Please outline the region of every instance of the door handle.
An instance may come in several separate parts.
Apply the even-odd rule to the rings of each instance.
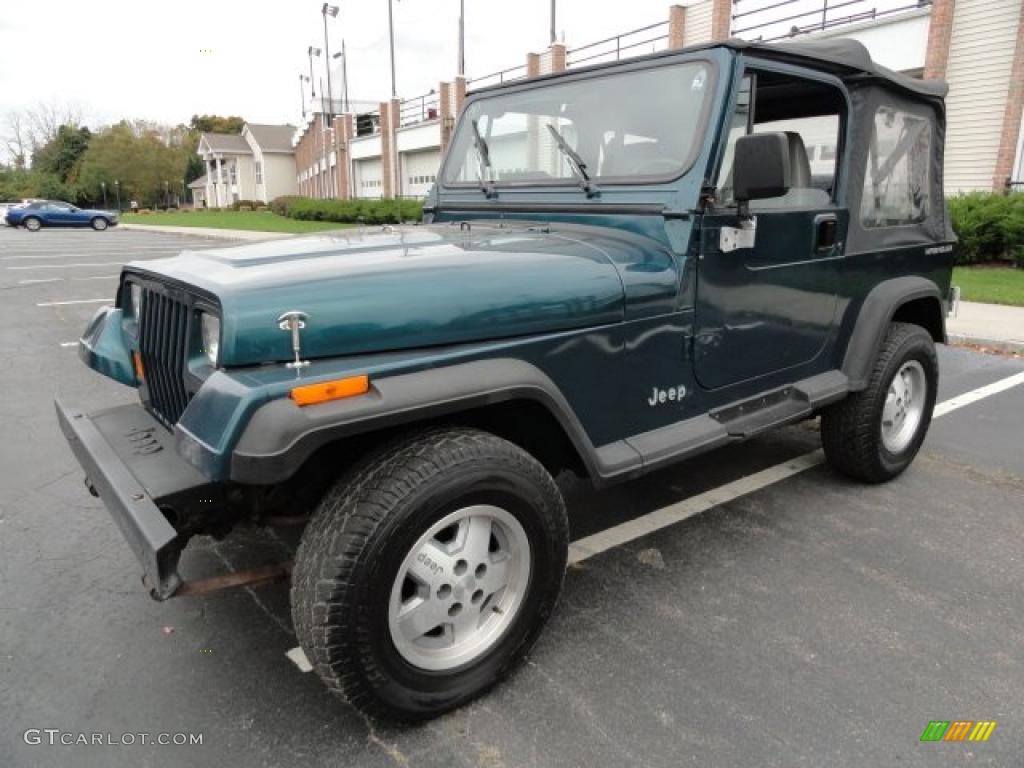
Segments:
[[[831,253],[837,244],[838,238],[838,220],[836,214],[822,214],[815,217],[814,223],[815,237],[815,251],[818,253]]]

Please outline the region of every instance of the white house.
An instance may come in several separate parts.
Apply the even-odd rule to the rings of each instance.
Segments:
[[[238,200],[251,200],[266,203],[278,196],[297,194],[295,156],[292,140],[296,129],[290,125],[271,125],[246,123],[241,134],[202,133],[197,151],[204,161],[207,171],[203,197],[209,207],[227,207]]]

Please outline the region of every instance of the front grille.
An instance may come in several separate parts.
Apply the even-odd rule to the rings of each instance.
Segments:
[[[184,379],[188,341],[189,305],[147,287],[143,291],[139,332],[139,348],[143,364],[150,408],[156,416],[168,426],[172,426],[178,421],[188,404],[189,396]]]

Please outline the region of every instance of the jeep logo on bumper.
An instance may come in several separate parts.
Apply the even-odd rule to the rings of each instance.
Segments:
[[[669,402],[682,401],[686,395],[687,391],[684,385],[683,385],[665,390],[654,387],[652,391],[652,395],[647,400],[648,405],[652,407]]]

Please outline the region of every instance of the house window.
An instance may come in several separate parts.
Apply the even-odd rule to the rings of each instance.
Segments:
[[[237,168],[235,164],[229,165],[229,180],[231,184],[237,184]]]
[[[931,125],[928,120],[903,111],[883,106],[876,112],[872,137],[869,147],[861,209],[862,222],[867,228],[910,224],[923,221],[929,216],[929,202],[931,143]]]
[[[263,174],[262,163],[259,161],[255,161],[255,182],[258,186],[263,184]]]

